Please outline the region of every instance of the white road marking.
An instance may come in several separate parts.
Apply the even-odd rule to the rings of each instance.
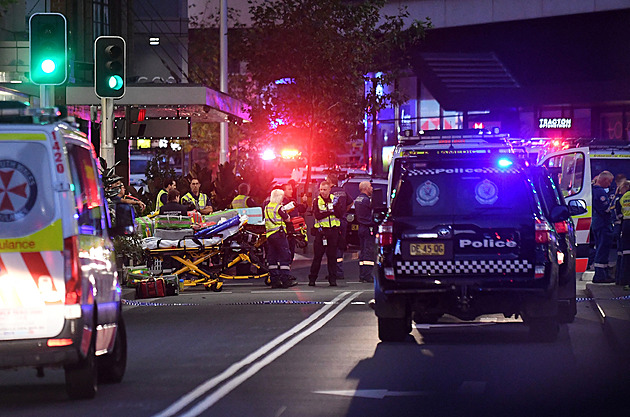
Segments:
[[[250,291],[251,294],[273,294],[277,293],[290,294],[294,294],[294,292],[292,291],[287,291],[287,289],[284,289],[280,290],[262,290]],[[312,290],[300,290],[300,293],[315,292]]]
[[[429,395],[433,392],[427,391],[390,391],[386,389],[359,390],[344,390],[322,391],[313,391],[314,393],[321,394],[342,396],[351,397],[356,397],[378,399],[382,399],[387,396],[420,396]]]
[[[263,367],[287,351],[301,340],[320,328],[356,297],[361,294],[360,292],[350,295],[352,292],[344,292],[335,297],[330,304],[325,305],[310,316],[289,330],[259,348],[243,359],[233,364],[220,374],[208,380],[185,395],[154,417],[163,417],[172,416],[191,404],[197,399],[224,381],[232,377],[239,371],[262,357],[264,359],[236,378],[232,379],[229,383],[222,385],[220,389],[208,397],[201,403],[184,415],[198,415],[196,409],[200,414]],[[338,302],[350,294],[346,300],[307,331],[299,333],[330,309]],[[271,350],[295,335],[295,337],[272,353],[268,354]]]

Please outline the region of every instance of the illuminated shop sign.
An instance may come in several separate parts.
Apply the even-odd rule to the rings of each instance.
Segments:
[[[571,128],[572,124],[572,118],[539,118],[539,129],[567,129]]]

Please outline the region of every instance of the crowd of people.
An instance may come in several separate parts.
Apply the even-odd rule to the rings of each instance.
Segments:
[[[325,280],[332,286],[337,286],[337,280],[344,279],[343,256],[347,249],[346,236],[348,224],[345,215],[354,202],[359,226],[360,251],[360,282],[373,282],[373,271],[375,256],[374,230],[376,226],[372,219],[370,199],[372,192],[370,181],[361,182],[359,186],[360,194],[354,201],[339,185],[337,176],[331,173],[327,179],[319,184],[319,194],[313,199],[311,210],[315,221],[310,233],[314,236],[313,251],[313,258],[308,279],[308,286],[315,286],[324,253],[327,258],[327,274]],[[291,265],[295,256],[296,241],[294,236],[287,232],[287,224],[291,223],[292,218],[303,217],[308,210],[308,199],[305,193],[299,203],[295,198],[296,192],[295,183],[289,183],[274,187],[265,201],[260,206],[250,195],[251,187],[246,183],[239,184],[237,196],[231,201],[231,208],[261,207],[264,215],[266,242],[265,250],[272,288],[288,288],[296,284],[297,280],[291,274]],[[188,192],[182,196],[174,179],[166,179],[156,197],[155,214],[166,215],[187,215],[192,211],[205,215],[214,212],[209,197],[200,191],[202,184],[198,178],[191,178]],[[124,185],[118,183],[120,190],[115,202],[137,205],[141,212],[146,208],[143,202],[125,193]]]
[[[594,269],[593,283],[615,283],[630,289],[630,183],[623,172],[614,176],[610,171],[602,171],[593,179],[592,188],[592,208],[591,237],[592,249],[589,259],[589,267]],[[610,261],[610,254],[613,243],[616,244],[617,252],[616,260]]]

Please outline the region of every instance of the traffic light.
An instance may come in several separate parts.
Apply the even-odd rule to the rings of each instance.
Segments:
[[[125,92],[125,85],[126,71],[125,67],[126,51],[126,44],[124,38],[117,36],[101,36],[96,39],[94,44],[95,86],[95,92],[98,97],[103,98],[122,98]]]
[[[34,84],[43,85],[56,85],[63,84],[67,78],[67,26],[66,19],[62,14],[56,13],[36,13],[31,16],[29,20],[29,44],[30,78]]]

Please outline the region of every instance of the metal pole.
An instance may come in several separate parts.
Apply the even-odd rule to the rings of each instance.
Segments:
[[[54,85],[40,85],[40,107],[45,108],[54,107]]]
[[[113,141],[113,98],[101,98],[101,150],[100,155],[105,161],[108,167],[112,167],[115,162],[115,151]]]
[[[227,21],[227,0],[221,0],[220,7],[220,92],[228,94],[228,80],[227,67],[228,56]],[[220,163],[226,163],[229,159],[228,130],[228,125],[227,121],[222,121],[220,127]]]

